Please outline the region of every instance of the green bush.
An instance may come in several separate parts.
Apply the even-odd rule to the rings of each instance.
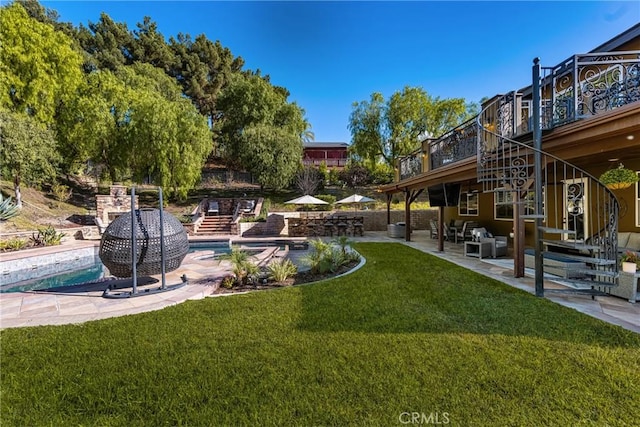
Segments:
[[[5,252],[15,251],[20,250],[24,248],[28,245],[28,241],[25,239],[15,238],[11,238],[11,239],[0,241],[0,251]]]
[[[59,245],[62,239],[66,234],[61,232],[57,232],[52,226],[42,228],[38,228],[38,233],[32,235],[31,240],[33,246],[50,246]]]
[[[247,252],[236,247],[233,247],[231,253],[223,258],[229,260],[232,265],[232,271],[235,277],[237,284],[243,284],[254,283],[257,277],[259,270],[258,266],[250,260],[250,256]]]
[[[232,289],[234,285],[236,282],[236,278],[233,276],[229,275],[224,277],[223,278],[220,285],[224,288],[228,289]]]
[[[288,259],[283,260],[277,260],[270,263],[267,268],[268,274],[269,279],[273,280],[279,283],[283,282],[290,277],[294,276],[297,272],[297,269],[294,263]]]
[[[328,194],[320,194],[315,196],[313,196],[328,203],[327,205],[317,205],[318,209],[320,210],[327,211],[332,210],[333,206],[336,201],[336,197],[332,195]]]
[[[71,198],[72,194],[72,190],[67,186],[59,183],[54,183],[51,188],[51,192],[55,200],[61,202],[67,202]]]
[[[334,272],[341,266],[353,261],[354,257],[351,253],[346,251],[346,247],[350,245],[350,241],[342,239],[337,239],[333,242],[337,244],[328,243],[318,239],[314,239],[309,241],[311,248],[308,255],[301,260],[309,266],[312,272],[322,274],[330,272]],[[360,256],[356,254],[358,261]]]

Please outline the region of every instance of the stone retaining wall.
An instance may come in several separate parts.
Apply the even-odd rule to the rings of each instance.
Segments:
[[[239,223],[240,227],[240,234],[242,237],[261,236],[271,236],[288,235],[288,218],[310,217],[329,216],[336,212],[312,212],[308,213],[302,212],[272,212],[269,216],[266,222]],[[387,210],[359,210],[357,211],[339,211],[338,214],[346,216],[361,216],[364,220],[364,231],[387,231]],[[421,230],[430,229],[429,221],[432,219],[437,219],[437,209],[432,209],[428,210],[411,210],[411,225],[413,230]],[[391,223],[401,222],[405,222],[405,211],[391,211]]]

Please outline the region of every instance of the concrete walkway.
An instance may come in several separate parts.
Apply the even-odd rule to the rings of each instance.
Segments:
[[[108,299],[102,297],[102,290],[80,289],[73,293],[0,293],[0,328],[77,323],[156,310],[186,301],[211,296],[216,287],[214,281],[229,273],[229,266],[199,252],[187,256],[179,269],[166,275],[167,285],[180,283],[180,276],[185,275],[189,278],[189,284],[178,289],[163,293],[152,294],[134,298]],[[413,233],[411,242],[389,237],[384,232],[366,232],[364,236],[352,238],[357,242],[392,242],[404,244],[454,263],[533,294],[535,281],[530,277],[513,279],[513,273],[507,262],[501,262],[499,266],[492,260],[482,260],[463,256],[463,245],[445,242],[445,252],[437,252],[437,242],[429,238],[429,232],[420,230]],[[635,332],[640,333],[640,304],[632,304],[623,299],[610,296],[593,298],[583,295],[556,295],[549,293],[546,298],[557,303],[577,310],[591,316]],[[545,288],[561,288],[557,283],[546,281]],[[290,252],[292,258],[298,258],[301,251]],[[233,238],[238,243],[242,243],[243,239]]]

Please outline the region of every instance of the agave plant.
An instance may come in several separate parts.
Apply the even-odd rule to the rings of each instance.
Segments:
[[[19,207],[12,202],[11,197],[4,198],[0,191],[0,220],[6,220],[19,214]]]

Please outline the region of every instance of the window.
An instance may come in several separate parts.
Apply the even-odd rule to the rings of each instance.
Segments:
[[[501,192],[499,188],[494,194],[494,218],[497,220],[513,220],[513,192],[502,189]],[[524,197],[525,204],[524,207],[524,215],[531,215],[535,214],[535,191],[528,191]],[[543,190],[543,215],[544,213],[544,188]]]
[[[636,182],[636,210],[636,226],[640,228],[640,181]],[[640,179],[640,171],[636,172]]]
[[[458,210],[459,216],[477,216],[479,213],[479,196],[477,192],[469,192],[465,193],[460,193],[460,200]]]

